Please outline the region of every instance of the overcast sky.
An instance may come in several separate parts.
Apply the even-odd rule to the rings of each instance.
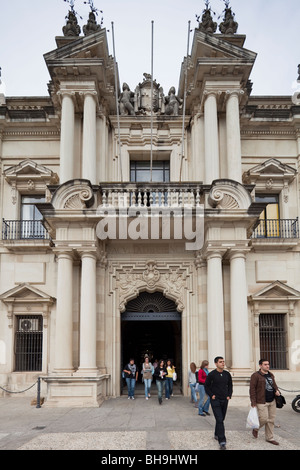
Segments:
[[[154,45],[153,67],[155,80],[162,86],[166,93],[172,85],[178,88],[181,63],[187,51],[188,37],[188,21],[191,21],[190,50],[193,41],[194,29],[197,25],[196,14],[201,15],[205,5],[205,0],[152,0],[148,2],[141,0],[94,0],[94,6],[104,13],[99,13],[98,22],[103,15],[103,27],[107,29],[109,52],[113,56],[111,23],[114,22],[114,31],[116,54],[120,76],[120,83],[126,81],[132,90],[143,80],[143,72],[151,73],[151,21],[154,29],[153,41]],[[47,85],[50,78],[42,55],[56,48],[55,37],[63,35],[62,30],[70,6],[63,0],[0,0],[0,66],[2,70],[2,84],[0,90],[7,96],[48,96]],[[297,84],[297,68],[300,63],[299,32],[300,0],[231,0],[230,5],[239,25],[238,34],[245,34],[247,38],[244,46],[258,54],[251,76],[253,87],[252,95],[292,95]],[[75,9],[81,16],[78,21],[81,28],[87,22],[89,7],[83,0],[75,0]],[[211,0],[210,4],[213,11],[217,14],[215,20],[220,24],[224,7],[224,0]]]

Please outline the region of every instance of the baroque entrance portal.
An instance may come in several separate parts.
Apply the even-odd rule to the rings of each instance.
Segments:
[[[181,314],[177,311],[175,302],[167,298],[160,292],[149,293],[147,292],[141,292],[138,297],[128,302],[125,312],[122,314],[121,329],[121,363],[123,367],[132,356],[140,369],[146,355],[149,356],[152,363],[156,360],[165,359],[163,360],[171,359],[175,365],[178,375],[178,383],[181,383],[181,368],[182,364],[181,339]],[[141,373],[139,379],[141,382]]]

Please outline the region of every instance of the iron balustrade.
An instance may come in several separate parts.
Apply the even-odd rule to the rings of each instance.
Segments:
[[[2,240],[24,240],[33,239],[46,240],[51,239],[47,231],[43,225],[41,220],[7,220],[3,219],[2,230]]]
[[[253,232],[252,238],[283,238],[287,239],[288,238],[292,239],[299,238],[299,229],[298,218],[294,219],[261,219],[258,225]]]

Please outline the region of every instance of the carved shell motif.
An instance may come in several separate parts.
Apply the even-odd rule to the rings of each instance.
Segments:
[[[232,195],[225,193],[219,189],[214,189],[211,194],[210,197],[210,202],[213,207],[217,207],[223,209],[238,209],[239,205],[237,201]]]
[[[86,189],[74,194],[68,198],[64,205],[64,209],[76,210],[77,209],[82,209],[86,208],[86,202],[90,200],[93,196],[92,190],[90,188],[86,188]]]

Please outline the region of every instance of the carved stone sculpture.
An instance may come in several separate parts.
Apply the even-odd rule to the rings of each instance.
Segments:
[[[203,12],[202,19],[201,17],[201,22],[199,22],[199,30],[203,32],[212,34],[216,32],[217,27],[217,23],[213,21],[213,19],[211,14],[211,10],[207,5],[206,9]]]
[[[232,8],[226,8],[225,11],[224,21],[220,24],[219,29],[222,34],[235,34],[238,28],[238,23],[234,20],[234,16],[235,16],[231,9]]]
[[[90,34],[92,34],[100,30],[101,30],[101,26],[98,24],[97,23],[95,15],[93,12],[90,12],[89,14],[89,18],[87,24],[83,26],[83,32],[85,35],[86,36]]]
[[[62,28],[64,36],[70,37],[71,36],[78,36],[80,35],[81,29],[79,25],[75,14],[73,11],[69,11],[67,19],[66,25]]]
[[[123,83],[123,91],[120,96],[119,101],[120,114],[123,115],[135,115],[134,108],[134,93],[130,91],[130,89],[127,83]]]
[[[174,116],[178,116],[179,111],[179,107],[182,102],[175,94],[175,89],[176,88],[172,87],[170,89],[167,97],[165,97],[165,101],[166,105],[165,110],[165,114]]]

